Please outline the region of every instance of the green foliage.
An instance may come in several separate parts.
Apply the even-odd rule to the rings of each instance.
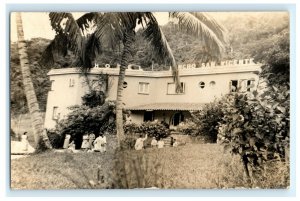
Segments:
[[[263,71],[262,70],[261,76],[262,76],[268,79],[269,83],[273,85],[281,85],[287,83],[289,83],[290,67],[290,42],[288,29],[286,29],[276,36],[276,37],[272,42],[272,46],[268,48],[265,48],[261,47],[261,50],[257,52],[257,56],[256,54],[255,59],[266,64],[262,69]]]
[[[91,108],[87,106],[73,106],[69,108],[71,110],[65,119],[60,120],[55,128],[55,132],[61,135],[70,134],[72,139],[74,139],[76,144],[81,143],[82,137],[85,133],[93,133],[97,136],[100,133],[108,132],[112,134],[115,130],[115,123],[114,121],[115,117],[114,110],[115,106],[114,102],[105,102],[102,106],[98,106]]]
[[[90,93],[85,94],[82,98],[83,103],[82,103],[83,105],[91,107],[91,108],[94,107],[104,104],[105,98],[105,94],[101,91],[92,90]]]
[[[35,38],[28,41],[26,41],[27,46],[27,50],[30,66],[31,77],[35,90],[36,95],[38,100],[41,112],[46,110],[47,93],[50,89],[50,82],[47,76],[47,74],[50,69],[39,65],[38,61],[41,55],[44,48],[48,45],[49,41],[45,39],[39,38]],[[21,71],[19,58],[17,48],[17,44],[12,42],[11,46],[10,57],[10,97],[11,111],[13,115],[24,114],[28,112],[27,102],[25,96],[22,76]]]
[[[48,131],[47,134],[50,142],[53,148],[57,149],[62,147],[64,142],[65,135],[61,135],[57,133],[52,131]]]
[[[258,92],[257,90],[252,93],[238,94],[229,94],[221,101],[222,105],[222,111],[224,115],[219,126],[218,140],[225,145],[225,149],[229,149],[232,153],[240,155],[245,166],[246,173],[249,174],[248,169],[248,165],[254,172],[263,166],[264,161],[275,159],[284,159],[287,153],[285,153],[285,148],[289,146],[289,134],[290,130],[289,119],[289,91],[287,87],[282,87],[278,88],[274,87],[270,87],[266,84],[267,80],[259,84]]]
[[[201,110],[197,111],[191,111],[191,114],[192,118],[188,119],[183,122],[180,123],[177,128],[181,133],[199,138],[205,142],[214,143],[217,141],[218,129],[219,122],[222,120],[223,113],[221,108],[222,106],[220,102],[216,101],[214,101],[214,102],[206,104],[205,105]]]
[[[126,124],[124,125],[124,129],[125,133],[134,133],[147,134],[148,136],[149,137],[164,138],[168,136],[169,134],[169,129],[162,123],[155,121],[149,122],[151,121],[146,121],[148,122],[144,122],[140,125],[132,124]]]
[[[177,130],[183,134],[193,136],[197,136],[198,132],[197,134],[197,126],[194,121],[194,118],[190,119],[188,119],[183,122],[182,122],[177,126]]]

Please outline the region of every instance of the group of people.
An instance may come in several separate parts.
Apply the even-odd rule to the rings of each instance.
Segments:
[[[107,142],[106,138],[107,137],[102,134],[100,134],[96,139],[96,135],[94,133],[88,134],[87,133],[83,135],[82,140],[81,148],[83,151],[92,152],[102,152],[100,153],[106,152],[106,146]],[[71,141],[70,143],[71,135],[67,134],[65,138],[63,147],[64,149],[68,149],[75,150],[75,145],[74,141]]]
[[[147,133],[144,138],[143,136],[142,133],[136,141],[135,146],[135,150],[140,150],[144,149],[144,141],[148,138]],[[165,147],[165,143],[163,139],[161,138],[157,139],[156,137],[153,137],[151,143],[151,147],[154,148],[161,148]],[[179,146],[178,145],[178,143],[175,138],[171,137],[170,142],[170,146],[175,147]]]

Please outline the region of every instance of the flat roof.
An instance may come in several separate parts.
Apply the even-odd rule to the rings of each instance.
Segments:
[[[185,69],[179,69],[179,75],[182,76],[205,75],[212,74],[216,74],[239,73],[245,73],[250,72],[257,73],[261,72],[261,64],[245,64],[243,65],[220,66],[211,66],[195,68]],[[172,77],[172,70],[162,71],[148,71],[140,70],[126,69],[125,74],[126,76],[141,77]],[[119,68],[102,68],[97,67],[93,68],[87,74],[94,75],[101,74],[116,75],[116,77],[119,73]],[[79,68],[73,68],[53,69],[49,71],[48,76],[62,75],[71,74],[80,74],[81,72]]]

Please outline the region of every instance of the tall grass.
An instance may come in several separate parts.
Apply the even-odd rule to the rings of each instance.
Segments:
[[[106,153],[55,153],[50,151],[25,158],[16,159],[11,161],[11,187],[15,189],[90,189],[117,188],[124,189],[156,187],[162,189],[169,189],[198,188],[202,189],[221,188],[287,188],[289,185],[289,168],[287,164],[279,161],[272,161],[258,174],[249,182],[244,174],[242,164],[237,156],[232,156],[228,153],[223,153],[222,147],[216,144],[186,144],[185,146],[173,147],[168,147],[161,149],[148,149],[137,151],[133,150],[119,151],[114,151],[114,147],[109,146]]]

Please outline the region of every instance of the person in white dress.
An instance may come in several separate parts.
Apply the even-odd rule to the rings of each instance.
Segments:
[[[84,134],[86,135],[83,135],[83,140],[82,142],[81,149],[88,151],[86,150],[89,149],[90,145],[88,139],[89,141],[89,137],[88,134]]]
[[[106,146],[107,142],[106,140],[106,136],[104,136],[100,134],[95,140],[94,143],[94,147],[93,151],[97,151],[102,152],[100,153],[106,152]]]
[[[144,138],[143,138],[141,133],[140,137],[136,140],[135,146],[135,150],[142,150],[144,147],[144,142],[147,138],[147,133]]]
[[[27,132],[24,132],[22,136],[21,137],[21,147],[22,145],[21,150],[24,151],[28,151],[28,146],[29,142],[28,141]]]
[[[63,149],[68,149],[70,141],[71,135],[70,134],[66,134],[63,146]]]
[[[164,146],[164,141],[161,139],[160,139],[157,144],[158,148],[163,148]]]
[[[177,147],[179,144],[176,139],[173,139],[173,147]]]
[[[95,135],[96,134],[92,133],[90,134],[89,135],[89,148],[92,150],[94,146],[93,143],[95,139]]]
[[[151,147],[157,147],[157,143],[158,143],[155,137],[154,136],[151,142]]]

